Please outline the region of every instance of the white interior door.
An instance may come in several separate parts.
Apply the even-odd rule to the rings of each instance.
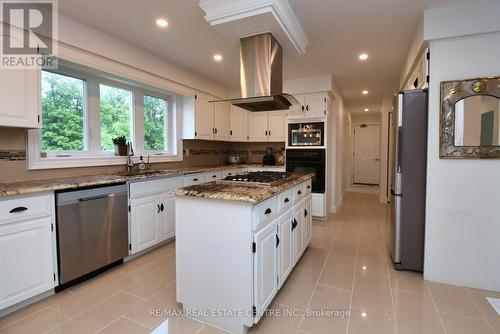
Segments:
[[[380,147],[380,125],[361,125],[359,126],[355,126],[354,130],[353,175],[354,183],[369,184],[379,184]]]

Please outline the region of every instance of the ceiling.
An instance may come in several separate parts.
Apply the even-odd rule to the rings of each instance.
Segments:
[[[373,0],[356,1],[348,0],[288,0],[302,25],[310,43],[303,56],[289,52],[284,55],[284,79],[294,79],[308,76],[332,74],[348,108],[353,112],[358,112],[367,107],[372,111],[380,110],[382,99],[390,96],[398,89],[400,73],[412,38],[424,9],[466,2],[466,0]],[[146,2],[134,0],[59,0],[59,10],[62,14],[165,58],[204,77],[231,88],[239,87],[239,46],[228,41],[207,23],[197,0],[150,0]],[[168,28],[162,30],[156,26],[155,19],[164,16],[169,22]],[[369,59],[363,63],[357,59],[361,52],[369,53]],[[212,58],[215,53],[223,54],[224,60],[217,64]],[[368,96],[360,94],[363,89],[369,90]]]

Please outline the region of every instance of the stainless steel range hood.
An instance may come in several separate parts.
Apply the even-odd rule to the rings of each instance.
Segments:
[[[279,110],[287,110],[294,105],[299,105],[299,103],[292,95],[283,93],[283,75],[282,70],[283,54],[283,50],[281,46],[271,33],[263,33],[240,39],[240,74],[241,98],[216,101],[213,102],[225,101],[237,106],[253,112]]]

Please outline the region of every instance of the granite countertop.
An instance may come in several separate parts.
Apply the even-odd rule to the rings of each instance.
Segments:
[[[237,184],[233,185],[225,183],[210,182],[177,189],[171,192],[177,196],[194,197],[210,199],[225,200],[246,202],[254,204],[261,202],[279,193],[289,189],[294,186],[310,179],[316,174],[313,173],[309,173],[305,174],[295,174],[294,177],[287,178],[278,184],[273,186],[253,186]]]
[[[197,166],[172,168],[143,173],[129,173],[125,172],[112,174],[96,175],[64,178],[41,180],[0,183],[0,197],[22,195],[35,193],[55,191],[76,189],[88,187],[108,185],[158,178],[181,176],[196,173],[208,172],[229,169],[233,169],[257,167],[263,167],[262,165],[242,164],[240,165]],[[278,168],[284,166],[264,166],[267,167],[274,167]]]

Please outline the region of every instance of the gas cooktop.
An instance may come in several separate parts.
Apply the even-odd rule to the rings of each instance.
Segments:
[[[281,182],[286,179],[296,178],[295,175],[283,172],[263,171],[257,172],[251,172],[243,174],[228,176],[225,179],[217,181],[217,183],[230,184],[236,184],[264,186],[272,186]]]

